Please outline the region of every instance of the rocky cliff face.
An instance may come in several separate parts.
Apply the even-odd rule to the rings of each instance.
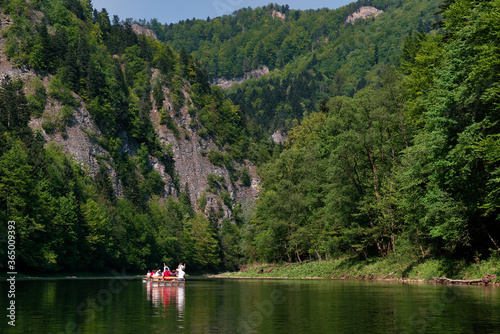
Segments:
[[[282,130],[278,130],[274,132],[271,137],[272,141],[276,144],[283,144],[285,143],[287,138],[287,134]]]
[[[221,194],[210,190],[208,179],[210,174],[216,175],[220,180],[224,180],[227,191],[230,195],[233,203],[245,203],[252,202],[257,198],[259,181],[255,167],[248,161],[242,164],[235,163],[236,169],[247,168],[252,179],[251,186],[246,187],[239,181],[231,183],[229,170],[222,166],[216,166],[210,163],[206,153],[211,150],[220,150],[210,138],[201,138],[190,126],[193,117],[197,116],[188,112],[188,106],[193,106],[188,93],[190,87],[186,82],[183,90],[185,103],[178,111],[174,112],[173,104],[169,97],[168,89],[164,88],[165,98],[162,106],[153,105],[150,116],[158,136],[164,144],[171,144],[174,155],[174,165],[180,187],[183,191],[187,187],[193,207],[199,212],[218,211],[221,219],[225,217],[232,218],[231,208],[227,206],[221,198]],[[59,129],[48,133],[44,128],[44,123],[60,114],[63,107],[59,102],[49,96],[42,117],[38,118],[33,117],[29,124],[33,131],[38,132],[43,136],[47,145],[52,142],[62,147],[63,152],[69,155],[77,162],[92,176],[96,175],[99,170],[99,162],[104,163],[111,178],[116,196],[123,196],[123,189],[122,182],[117,176],[112,157],[99,143],[100,131],[87,109],[85,103],[74,93],[78,106],[71,109],[71,116],[63,131]],[[47,89],[50,81],[50,76],[42,77],[31,71],[17,68],[6,59],[4,51],[4,38],[0,36],[0,74],[22,79],[25,83],[26,93],[30,94],[31,84],[34,80],[40,81]],[[167,172],[166,166],[155,157],[149,155],[149,165],[160,173],[165,183],[164,192],[160,200],[172,196],[177,199],[178,193],[171,177]],[[167,110],[179,129],[182,129],[182,135],[178,138],[164,125],[160,124],[159,111],[162,107]],[[131,155],[136,155],[139,146],[125,131],[119,134],[121,142],[121,150]],[[196,204],[202,196],[206,201],[206,205],[200,207]],[[8,18],[1,17],[4,27],[8,22]]]
[[[360,8],[346,19],[346,23],[349,23],[354,24],[355,21],[361,19],[365,19],[369,17],[375,17],[384,12],[372,6],[364,6]]]
[[[206,198],[207,204],[203,210],[206,214],[212,209],[216,211],[222,209],[225,217],[232,218],[230,209],[224,204],[219,195],[209,191],[208,176],[212,174],[224,179],[227,190],[234,202],[245,203],[252,202],[258,197],[259,181],[255,167],[248,160],[243,164],[236,164],[236,169],[248,168],[252,181],[250,187],[244,187],[241,181],[231,182],[229,173],[225,167],[213,165],[209,160],[206,153],[212,150],[219,150],[212,140],[200,137],[197,132],[192,130],[190,126],[193,116],[187,111],[192,104],[189,94],[183,89],[185,102],[184,106],[176,112],[170,99],[168,89],[165,89],[165,99],[162,106],[154,106],[150,116],[158,134],[164,144],[174,143],[172,149],[174,153],[175,169],[179,176],[181,186],[187,185],[191,198],[192,204],[197,203],[202,196]],[[173,132],[160,123],[159,109],[167,110],[179,129],[182,129],[182,134],[177,140]],[[162,164],[152,157],[153,166],[162,176],[166,180],[171,180]],[[171,181],[167,186],[166,193],[176,196],[174,185]]]
[[[238,77],[231,80],[229,80],[221,78],[217,78],[213,80],[212,80],[211,84],[216,85],[224,89],[230,88],[232,85],[236,84],[240,84],[249,79],[258,79],[263,76],[269,74],[270,72],[268,67],[264,65],[261,68],[247,72],[245,73],[243,77]]]
[[[53,143],[60,146],[65,154],[69,155],[85,169],[91,176],[95,176],[100,168],[98,158],[103,158],[108,173],[113,183],[114,192],[117,197],[123,196],[123,189],[121,181],[117,176],[116,170],[113,166],[113,160],[109,153],[97,143],[96,139],[102,135],[88,112],[83,101],[79,107],[74,108],[70,121],[63,132],[59,131],[48,133],[44,129],[44,123],[48,118],[53,117],[61,111],[62,106],[56,100],[49,100],[46,106],[43,117],[39,118],[32,118],[29,125],[35,132],[39,131],[45,139],[46,144]]]

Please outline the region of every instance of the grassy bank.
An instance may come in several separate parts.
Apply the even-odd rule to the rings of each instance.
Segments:
[[[417,263],[402,261],[394,257],[387,257],[365,260],[350,258],[344,258],[332,260],[282,264],[271,264],[263,263],[248,265],[237,272],[228,272],[219,274],[218,277],[251,277],[308,278],[316,277],[321,278],[356,278],[391,279],[429,280],[433,277],[446,277],[452,279],[471,279],[482,278],[486,273],[498,276],[494,282],[500,282],[500,259],[494,259],[484,260],[478,263],[470,263],[464,260],[436,259],[430,259]]]

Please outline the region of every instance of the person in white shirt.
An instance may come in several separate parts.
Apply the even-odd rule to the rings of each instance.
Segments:
[[[185,280],[185,275],[184,268],[185,270],[185,265],[184,265],[181,263],[180,263],[177,270],[178,272],[178,281],[182,281]]]

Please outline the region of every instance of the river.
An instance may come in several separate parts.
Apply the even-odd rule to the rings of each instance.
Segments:
[[[137,278],[81,279],[20,279],[16,280],[15,311],[15,327],[8,325],[9,318],[3,315],[2,333],[218,333],[281,333],[285,334],[298,333],[500,333],[500,287],[452,286],[413,283],[405,284],[396,282],[352,280],[272,279],[211,279],[190,277],[185,286],[173,287],[154,286]],[[2,279],[1,286],[4,313],[8,315],[7,282]]]

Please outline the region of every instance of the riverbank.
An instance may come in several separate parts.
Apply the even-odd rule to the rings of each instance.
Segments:
[[[477,263],[468,263],[464,260],[436,259],[429,259],[419,263],[399,260],[393,257],[364,260],[345,258],[331,260],[278,264],[261,263],[248,265],[235,272],[227,272],[209,276],[211,277],[226,278],[302,278],[357,279],[394,280],[408,282],[436,282],[436,278],[444,277],[455,280],[474,280],[483,278],[487,274],[496,276],[489,284],[500,285],[500,259],[494,259],[484,260]]]
[[[135,278],[140,275],[137,273],[130,273],[115,271],[112,271],[103,273],[101,272],[96,273],[92,272],[57,273],[37,273],[29,274],[18,272],[20,273],[16,273],[16,278],[19,279],[82,279],[96,279],[129,278]],[[7,278],[10,276],[5,273],[0,274],[0,278]]]

